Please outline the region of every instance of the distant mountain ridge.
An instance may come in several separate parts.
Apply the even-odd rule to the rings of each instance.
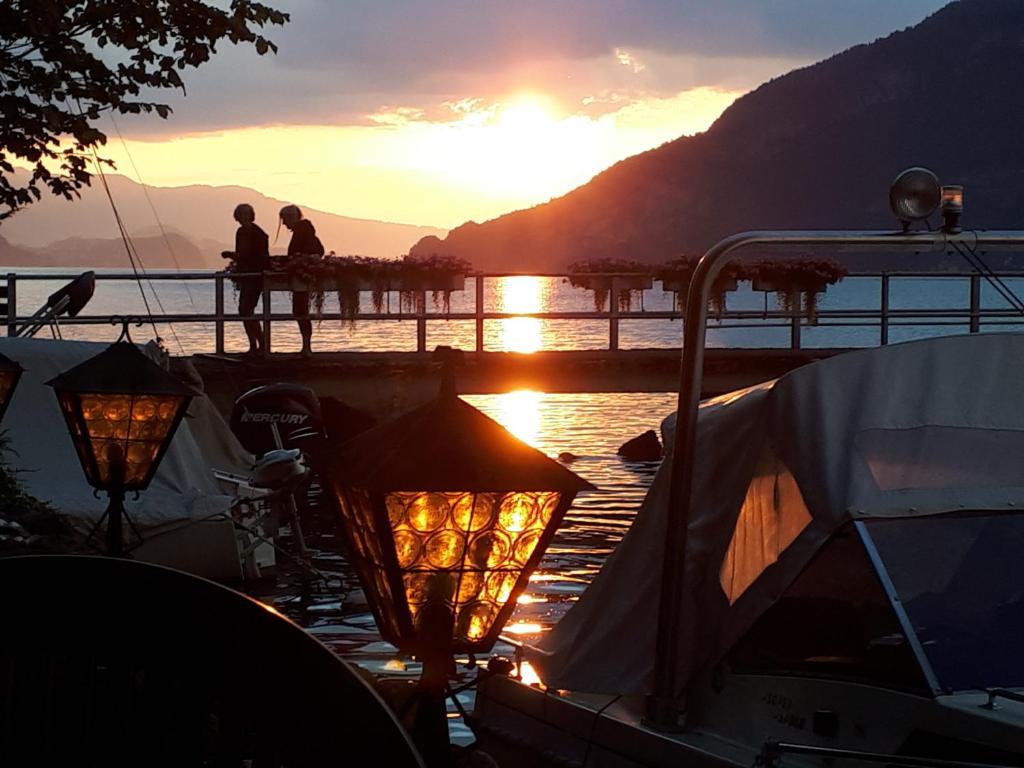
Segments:
[[[480,224],[471,221],[452,230],[446,238],[427,237],[412,251],[445,253],[468,259],[481,269],[527,271],[559,268],[578,258],[610,257],[659,262],[683,252],[703,250],[728,233],[761,228],[888,228],[896,225],[888,207],[887,188],[898,171],[917,164],[932,168],[944,182],[965,184],[965,226],[981,228],[1009,228],[1024,225],[1024,39],[1024,3],[1019,0],[964,0],[948,5],[918,25],[770,81],[734,102],[705,134],[684,137],[621,162],[559,199]]]
[[[232,186],[143,187],[123,175],[106,174],[114,201],[147,267],[173,267],[177,262],[182,268],[221,267],[220,251],[233,248],[235,228],[231,215],[237,203],[248,202],[256,209],[257,221],[271,236],[271,252],[285,252],[288,240],[288,231],[283,229],[275,246],[273,242],[280,208],[291,201],[276,200],[246,187]],[[92,186],[83,190],[81,200],[68,201],[48,195],[0,224],[0,263],[22,266],[129,266],[111,207],[98,179],[94,179]],[[425,235],[444,235],[443,229],[351,218],[307,208],[295,200],[314,224],[325,248],[341,253],[393,258],[408,252],[410,246]],[[158,223],[146,198],[146,190],[159,218]],[[6,258],[32,259],[26,263],[10,261]],[[80,242],[70,246],[66,241],[77,238]],[[166,232],[171,248],[163,241]]]

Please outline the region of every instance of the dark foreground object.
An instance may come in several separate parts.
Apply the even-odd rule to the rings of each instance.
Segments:
[[[656,433],[651,429],[641,435],[628,441],[620,446],[617,451],[617,455],[628,461],[659,461],[662,457],[662,447]]]
[[[237,766],[313,766],[366,765],[417,766],[421,764],[405,734],[381,700],[350,666],[285,618],[257,602],[211,582],[168,569],[124,560],[59,555],[0,559],[0,582],[5,583],[5,617],[0,635],[0,766],[56,765]]]

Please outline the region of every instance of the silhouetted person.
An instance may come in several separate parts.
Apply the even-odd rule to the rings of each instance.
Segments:
[[[302,254],[323,256],[325,251],[324,247],[316,234],[313,224],[303,217],[301,210],[296,205],[287,205],[280,210],[280,220],[292,233],[287,252],[289,257]],[[309,293],[304,291],[300,292],[293,292],[292,311],[297,320],[302,338],[302,354],[307,355],[311,354],[312,323],[309,319]]]
[[[221,257],[233,259],[238,273],[263,273],[269,267],[269,243],[268,236],[255,222],[255,213],[251,205],[243,203],[235,207],[233,218],[240,224],[235,237],[235,252],[225,251]],[[239,291],[238,302],[238,314],[245,316],[253,315],[262,295],[263,283],[262,277],[244,277],[235,280]],[[259,354],[265,349],[260,321],[252,319],[242,321],[249,341],[249,354]]]

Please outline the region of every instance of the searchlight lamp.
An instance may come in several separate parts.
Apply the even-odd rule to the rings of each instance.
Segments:
[[[911,222],[927,219],[939,206],[942,194],[939,179],[932,171],[922,167],[912,167],[901,172],[892,183],[889,194],[890,207],[903,226],[904,231],[908,230]]]

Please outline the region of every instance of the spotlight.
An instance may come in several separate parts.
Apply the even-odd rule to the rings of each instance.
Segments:
[[[937,176],[930,170],[920,167],[912,167],[900,173],[892,183],[889,196],[891,209],[907,231],[911,222],[926,219],[934,212],[939,205],[941,197],[941,187]]]

